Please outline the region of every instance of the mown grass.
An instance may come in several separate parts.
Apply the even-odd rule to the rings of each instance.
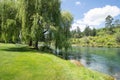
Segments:
[[[90,70],[83,67],[79,67],[73,64],[69,61],[64,60],[57,57],[51,54],[48,54],[40,52],[30,49],[26,46],[17,44],[18,45],[10,44],[4,44],[0,43],[0,80],[113,80],[113,78],[107,75],[103,74],[93,71]]]

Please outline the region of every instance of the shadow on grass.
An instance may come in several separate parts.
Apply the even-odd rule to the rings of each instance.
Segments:
[[[11,47],[13,48],[2,49],[0,49],[4,51],[17,52],[39,52],[36,50],[31,48],[25,47]]]
[[[54,55],[62,59],[64,58],[60,55],[56,55],[58,54],[52,52],[48,50],[49,51],[45,50],[47,51],[40,50],[42,49],[36,50],[35,48],[31,48],[27,46],[22,47],[24,46],[21,47],[20,45],[20,47],[16,46],[18,47],[11,47],[7,48],[9,47],[1,49],[0,50],[1,51],[6,51],[7,53],[11,52],[9,53],[13,52],[12,53],[16,52],[20,53],[29,52],[34,52],[32,53],[36,52],[34,53],[38,52],[36,53],[47,54]]]

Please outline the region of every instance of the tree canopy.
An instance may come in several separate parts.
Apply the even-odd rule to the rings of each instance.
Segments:
[[[60,50],[64,50],[67,51],[67,50],[70,46],[69,37],[70,39],[70,29],[73,19],[73,17],[71,13],[67,11],[61,11],[61,1],[59,0],[1,0],[0,3],[0,41],[2,42],[19,43],[17,42],[28,44],[29,46],[33,46],[36,49],[38,49],[38,43],[42,41],[43,42],[47,45],[49,46],[52,43],[50,42],[54,43],[55,48]]]

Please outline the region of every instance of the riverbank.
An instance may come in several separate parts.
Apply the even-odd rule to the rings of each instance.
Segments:
[[[72,50],[70,51],[71,53],[70,52],[70,57],[68,58],[78,60],[80,62],[86,67],[90,69],[98,71],[104,73],[111,75],[117,78],[117,80],[119,80],[120,78],[118,75],[119,75],[120,69],[120,48],[113,48],[97,47],[84,47],[76,46],[72,46]]]
[[[37,52],[39,51],[32,50],[25,46],[21,45],[5,44],[1,44],[0,42],[0,62],[1,60],[0,67],[0,79],[3,80],[49,80],[47,79],[52,80],[114,80],[113,78],[105,74],[102,74],[98,72],[94,71],[92,71],[84,67],[79,67],[75,65],[69,61],[64,60],[57,57],[53,55],[46,53],[48,54],[41,52]]]

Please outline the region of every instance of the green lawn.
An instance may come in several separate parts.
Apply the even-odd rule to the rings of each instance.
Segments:
[[[41,53],[34,50],[34,51],[25,46],[16,44],[4,44],[0,43],[0,80],[113,80],[110,76],[93,71],[90,70],[83,67],[79,67],[73,64],[69,61],[64,60],[57,57],[51,54]]]

